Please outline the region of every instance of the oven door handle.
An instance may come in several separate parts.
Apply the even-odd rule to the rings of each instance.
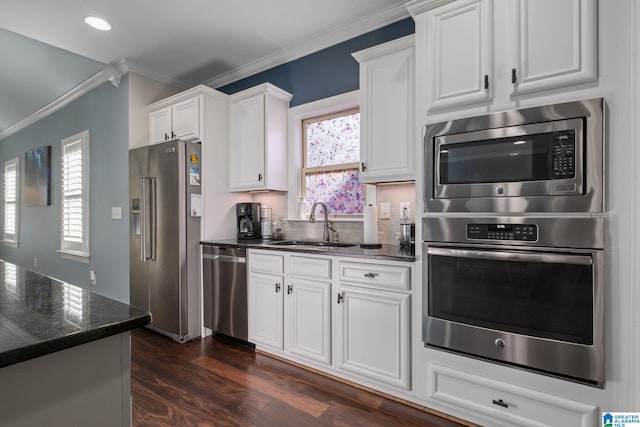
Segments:
[[[522,253],[507,251],[488,251],[465,249],[456,249],[437,247],[428,247],[427,252],[430,255],[434,255],[454,257],[484,259],[503,261],[535,262],[542,263],[570,264],[575,265],[592,265],[593,261],[590,256],[580,255],[573,255],[558,253],[542,253],[538,254],[534,253]]]

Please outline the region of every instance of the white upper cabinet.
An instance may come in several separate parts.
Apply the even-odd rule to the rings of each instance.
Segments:
[[[352,54],[360,64],[361,134],[360,141],[361,181],[366,183],[411,180],[415,179],[414,156],[414,130],[413,126],[414,110],[414,36],[411,35]]]
[[[428,77],[427,94],[430,110],[446,109],[490,100],[492,96],[493,60],[492,11],[490,0],[460,0],[426,12],[428,34],[425,36],[427,44],[426,48],[428,69],[426,73]]]
[[[597,16],[595,0],[533,0],[514,1],[512,22],[514,23],[512,49],[512,61],[514,65],[512,72],[513,94],[522,94],[593,81],[597,79]]]
[[[202,94],[189,99],[178,101],[171,105],[160,107],[154,104],[148,108],[149,112],[150,134],[150,143],[153,144],[174,139],[180,139],[189,141],[201,140],[203,131],[202,110],[201,106],[202,98]]]
[[[256,87],[231,95],[230,100],[230,191],[271,190],[287,191],[287,115],[289,103],[292,95],[270,84],[266,83]]]
[[[493,110],[512,107],[521,95],[553,90],[570,90],[564,88],[597,80],[597,19],[596,0],[458,0],[454,1],[432,0],[413,0],[406,5],[416,21],[416,74],[418,79],[424,79],[424,83],[418,85],[418,96],[424,96],[425,111],[419,113],[435,114],[479,105],[488,106]]]

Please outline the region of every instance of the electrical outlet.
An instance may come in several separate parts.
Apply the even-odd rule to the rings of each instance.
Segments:
[[[409,218],[411,217],[411,213],[410,202],[400,202],[399,207],[399,215],[400,219],[404,218],[405,216],[405,208],[406,210],[406,217]]]
[[[90,278],[92,285],[96,286],[96,274],[95,270],[90,270]]]
[[[36,267],[37,267],[37,258],[34,258],[33,262],[33,266]]]
[[[390,203],[388,202],[382,202],[384,203],[380,203],[379,218],[380,219],[390,219]]]

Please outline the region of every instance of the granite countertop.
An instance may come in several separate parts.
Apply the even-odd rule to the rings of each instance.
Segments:
[[[404,248],[399,245],[382,244],[380,248],[374,249],[362,248],[359,243],[351,243],[351,246],[343,247],[319,247],[302,245],[288,246],[279,242],[294,241],[298,239],[286,239],[282,241],[264,241],[260,239],[254,240],[224,239],[214,240],[201,241],[201,244],[206,245],[253,248],[271,250],[287,251],[335,256],[375,259],[382,259],[399,261],[412,262],[416,260],[414,249]],[[308,239],[299,239],[303,241]]]
[[[89,291],[30,271],[0,260],[0,367],[6,366],[144,326],[151,322],[150,313]]]

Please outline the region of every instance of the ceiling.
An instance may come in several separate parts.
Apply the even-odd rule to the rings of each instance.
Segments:
[[[27,118],[62,97],[74,88],[109,67],[126,65],[126,69],[183,88],[188,88],[200,84],[217,87],[346,40],[409,16],[404,4],[406,0],[243,0],[0,0],[0,51],[4,57],[0,62],[0,140]],[[107,19],[112,25],[112,31],[102,32],[88,27],[82,20],[88,15],[94,15]]]

